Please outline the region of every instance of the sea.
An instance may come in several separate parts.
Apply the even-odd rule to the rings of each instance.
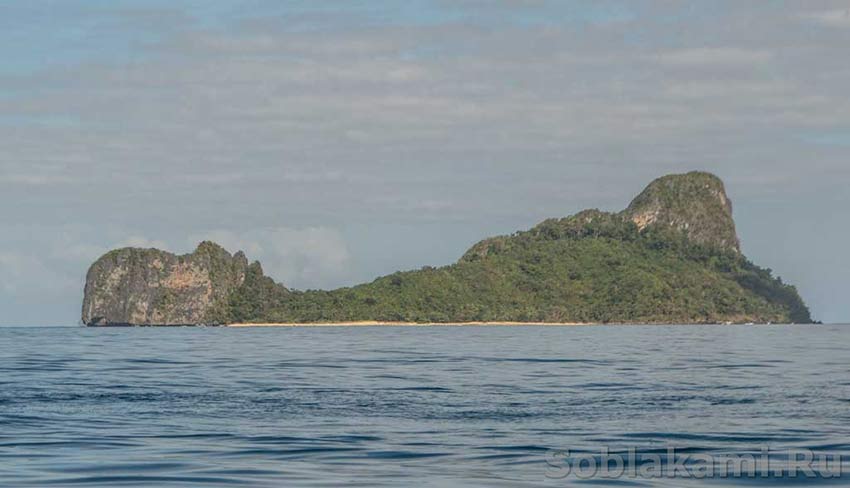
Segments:
[[[625,326],[523,326],[160,328],[0,327],[0,487],[355,487],[732,486],[850,486],[850,326],[829,325]]]

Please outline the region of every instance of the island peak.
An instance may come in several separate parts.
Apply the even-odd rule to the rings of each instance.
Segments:
[[[633,200],[623,214],[627,218],[632,221],[642,230],[650,227],[671,228],[682,231],[694,242],[740,252],[740,246],[732,213],[732,203],[727,195],[723,181],[715,175],[707,172],[696,171],[688,173],[663,176],[653,181]]]

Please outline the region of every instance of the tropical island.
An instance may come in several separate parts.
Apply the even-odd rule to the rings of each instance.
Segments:
[[[332,290],[294,291],[264,275],[260,262],[250,263],[242,251],[232,254],[213,242],[202,242],[193,253],[180,256],[157,249],[124,248],[110,251],[91,265],[86,278],[81,321],[90,326],[141,325],[480,324],[589,324],[593,323],[670,324],[713,323],[812,323],[810,312],[795,288],[749,261],[741,252],[731,208],[722,180],[707,172],[667,175],[652,182],[620,213],[586,210],[569,217],[548,219],[528,230],[481,240],[453,264],[394,273],[364,284]]]

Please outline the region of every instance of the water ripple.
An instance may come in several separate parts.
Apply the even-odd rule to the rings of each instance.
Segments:
[[[633,327],[233,329],[212,328],[122,329],[42,328],[0,330],[0,485],[19,487],[50,486],[114,487],[317,486],[537,486],[594,485],[637,486],[808,486],[783,470],[764,479],[547,479],[547,457],[560,450],[597,456],[600,447],[661,456],[673,445],[683,454],[757,454],[767,445],[777,461],[788,448],[850,455],[850,363],[846,357],[850,327]],[[846,474],[817,484],[850,486]]]

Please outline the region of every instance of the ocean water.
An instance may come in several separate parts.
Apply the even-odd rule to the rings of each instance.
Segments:
[[[225,486],[601,486],[850,486],[850,326],[748,326],[421,327],[245,328],[0,328],[0,487]],[[667,477],[618,475],[615,465],[605,478],[590,469],[593,458],[602,463],[604,446],[611,452],[660,457],[673,447],[678,453],[713,457],[755,455],[772,463],[769,472],[753,477]],[[834,467],[811,478],[782,467],[792,449],[845,457],[842,473]],[[585,471],[570,464],[585,457]],[[626,460],[626,469],[639,462]]]

